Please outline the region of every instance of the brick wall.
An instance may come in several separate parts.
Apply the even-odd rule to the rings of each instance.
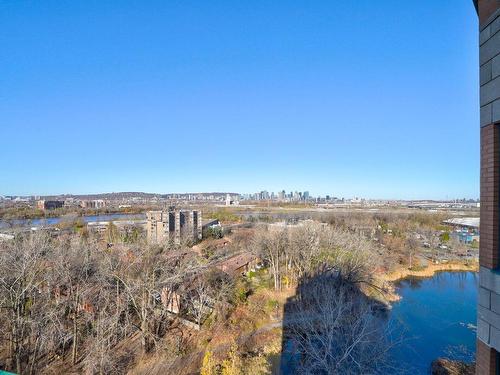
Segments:
[[[498,267],[499,263],[499,214],[500,206],[499,202],[500,174],[500,135],[499,126],[494,124],[490,124],[481,128],[481,212],[480,231],[481,235],[480,246],[480,265],[492,269]]]
[[[491,348],[480,340],[477,340],[476,357],[476,375],[496,375],[496,354],[495,350]]]
[[[499,6],[499,0],[479,0],[478,3],[478,12],[480,23],[482,24],[488,21],[488,20],[494,13],[498,8]]]

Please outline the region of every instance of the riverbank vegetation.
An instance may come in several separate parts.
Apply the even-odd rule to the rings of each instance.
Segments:
[[[18,207],[6,207],[0,208],[0,220],[7,222],[14,222],[18,220],[29,220],[38,219],[59,217],[67,215],[86,216],[117,214],[139,214],[147,211],[151,207],[141,206],[135,206],[119,208],[109,207],[98,209],[84,209],[76,206],[59,208],[52,210],[41,210],[37,208],[29,206],[22,206]]]

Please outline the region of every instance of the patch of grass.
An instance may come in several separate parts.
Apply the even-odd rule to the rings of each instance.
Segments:
[[[217,219],[221,222],[239,222],[240,220],[239,216],[236,215],[232,212],[226,209],[222,209],[216,211],[209,214],[209,217],[213,219]]]

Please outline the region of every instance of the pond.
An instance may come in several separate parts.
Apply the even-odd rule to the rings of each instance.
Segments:
[[[470,361],[474,358],[476,337],[476,313],[478,274],[473,272],[438,272],[431,278],[406,278],[396,283],[397,293],[403,298],[399,301],[393,304],[385,324],[390,323],[391,335],[397,343],[391,351],[390,356],[397,369],[395,373],[399,374],[406,373],[414,375],[429,374],[432,361],[440,357],[461,360]],[[285,351],[273,366],[274,373],[289,374],[296,374],[294,363],[297,359],[293,353],[293,344],[289,340],[285,344]]]
[[[476,313],[478,274],[473,272],[439,272],[430,278],[408,278],[396,283],[398,294],[403,298],[398,302],[394,303],[391,316],[399,335],[404,341],[393,350],[394,359],[412,374],[428,374],[431,362],[438,357],[447,357],[452,359],[471,360],[475,352],[476,328]]]

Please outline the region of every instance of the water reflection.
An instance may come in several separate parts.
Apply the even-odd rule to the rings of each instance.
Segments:
[[[393,305],[389,315],[385,315],[383,323],[379,319],[379,324],[391,328],[383,330],[388,337],[388,342],[397,343],[395,347],[390,347],[385,369],[370,373],[399,374],[403,373],[420,374],[428,374],[432,360],[441,357],[469,361],[473,359],[475,349],[476,307],[478,276],[472,272],[440,272],[429,278],[407,278],[397,283],[397,292],[403,298]],[[279,373],[284,374],[301,374],[300,366],[308,362],[303,359],[303,349],[301,341],[305,336],[295,327],[297,311],[303,316],[300,321],[304,322],[303,317],[307,315],[305,310],[299,307],[305,303],[310,304],[310,287],[319,284],[308,279],[303,281],[298,290],[298,295],[290,299],[285,307],[285,324]],[[325,331],[317,337],[318,343],[312,345],[336,345],[336,340],[328,340],[328,332],[335,332],[322,322],[318,322],[313,318],[305,319],[306,327]],[[313,317],[326,312],[324,308],[315,309],[308,315]],[[331,280],[321,280],[320,284],[334,286],[337,281]],[[330,302],[317,300],[323,307]],[[330,297],[339,298],[335,293],[330,293]],[[320,370],[312,373],[322,374],[326,372]],[[298,341],[293,339],[294,335],[299,337]]]
[[[445,357],[469,361],[473,358],[475,350],[476,306],[478,278],[477,274],[473,272],[439,272],[430,278],[408,278],[398,283],[397,290],[403,299],[392,306],[391,319],[398,322],[405,340],[402,345],[393,351],[394,358],[401,363],[405,363],[414,374],[427,374],[432,361],[438,357]]]
[[[101,215],[77,216],[68,215],[68,216],[31,219],[22,219],[0,220],[0,229],[7,229],[17,227],[35,227],[55,225],[69,218],[74,219],[80,219],[86,222],[115,221],[114,220],[145,220],[145,214],[103,214]]]

